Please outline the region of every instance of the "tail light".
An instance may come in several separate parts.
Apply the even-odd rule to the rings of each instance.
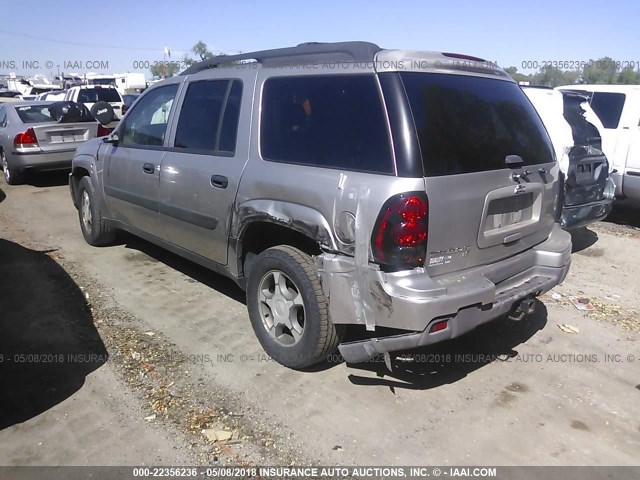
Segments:
[[[375,261],[380,264],[395,268],[412,268],[424,265],[425,260],[428,234],[428,200],[425,192],[411,192],[393,196],[386,201],[378,217],[372,236],[372,248]]]
[[[98,125],[96,137],[102,137],[107,136],[111,133],[111,129],[107,128],[102,125]]]
[[[32,147],[38,147],[38,142],[33,128],[28,128],[25,132],[19,133],[15,136],[13,142],[15,146],[19,148]]]

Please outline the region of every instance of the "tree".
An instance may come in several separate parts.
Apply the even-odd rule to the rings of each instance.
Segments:
[[[590,60],[588,64],[584,67],[582,76],[585,83],[590,84],[612,84],[616,83],[618,67],[614,60],[609,57],[604,57],[597,60]]]
[[[533,77],[533,84],[538,85],[551,87],[555,87],[561,85],[565,83],[564,78],[564,72],[558,68],[554,67],[550,65],[545,65],[539,69],[539,70]]]
[[[515,66],[511,66],[506,68],[505,67],[506,74],[507,73],[511,76],[514,81],[518,83],[525,82],[531,82],[531,77],[530,75],[526,75],[518,72],[516,67]]]
[[[640,84],[640,71],[636,71],[630,67],[625,67],[619,74],[616,83],[629,85],[634,84]]]
[[[206,44],[202,41],[198,41],[191,49],[194,54],[200,58],[195,61],[201,61],[205,60],[214,56],[214,54],[208,49]]]
[[[163,70],[163,64],[159,62],[150,67],[150,71],[154,78],[162,78],[163,76],[167,78],[172,77],[180,71],[180,62],[174,62],[167,60],[165,64]]]

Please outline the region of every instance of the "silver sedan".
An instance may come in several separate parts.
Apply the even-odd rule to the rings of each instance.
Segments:
[[[49,108],[54,102],[4,102],[0,103],[0,157],[6,182],[12,185],[22,183],[26,170],[52,170],[69,168],[75,151],[78,145],[103,133],[99,131],[99,124],[93,118],[84,118],[80,121],[67,122],[65,118],[56,119]]]

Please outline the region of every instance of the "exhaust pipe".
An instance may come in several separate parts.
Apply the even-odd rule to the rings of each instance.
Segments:
[[[515,321],[519,321],[523,320],[526,315],[534,314],[536,304],[534,298],[526,298],[514,307],[508,317],[511,320]]]

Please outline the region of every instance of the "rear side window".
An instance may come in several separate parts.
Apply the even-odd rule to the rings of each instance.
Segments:
[[[189,85],[182,106],[178,122],[174,144],[175,148],[188,149],[196,153],[217,154],[233,154],[235,150],[242,89],[242,83],[238,80],[211,80],[194,82]]]
[[[260,137],[261,154],[265,160],[385,174],[394,174],[394,167],[387,125],[381,98],[374,75],[350,75],[312,76],[271,78],[265,82],[263,97]]]
[[[519,155],[524,161],[523,165],[533,165],[553,162],[554,158],[549,138],[536,111],[517,84],[500,80],[473,76],[406,72],[401,74],[412,112],[419,140],[425,174],[431,176],[461,174],[506,168],[505,159],[507,155]]]
[[[16,107],[16,111],[18,115],[23,123],[33,123],[48,122],[53,121],[47,105],[42,105],[38,106],[24,106]]]
[[[614,129],[618,127],[626,97],[625,94],[620,93],[594,92],[591,101],[591,106],[600,119],[604,127],[608,129]]]
[[[99,101],[110,102],[121,102],[122,100],[118,92],[115,88],[98,88],[84,89],[80,89],[78,96],[78,103],[95,103]]]

